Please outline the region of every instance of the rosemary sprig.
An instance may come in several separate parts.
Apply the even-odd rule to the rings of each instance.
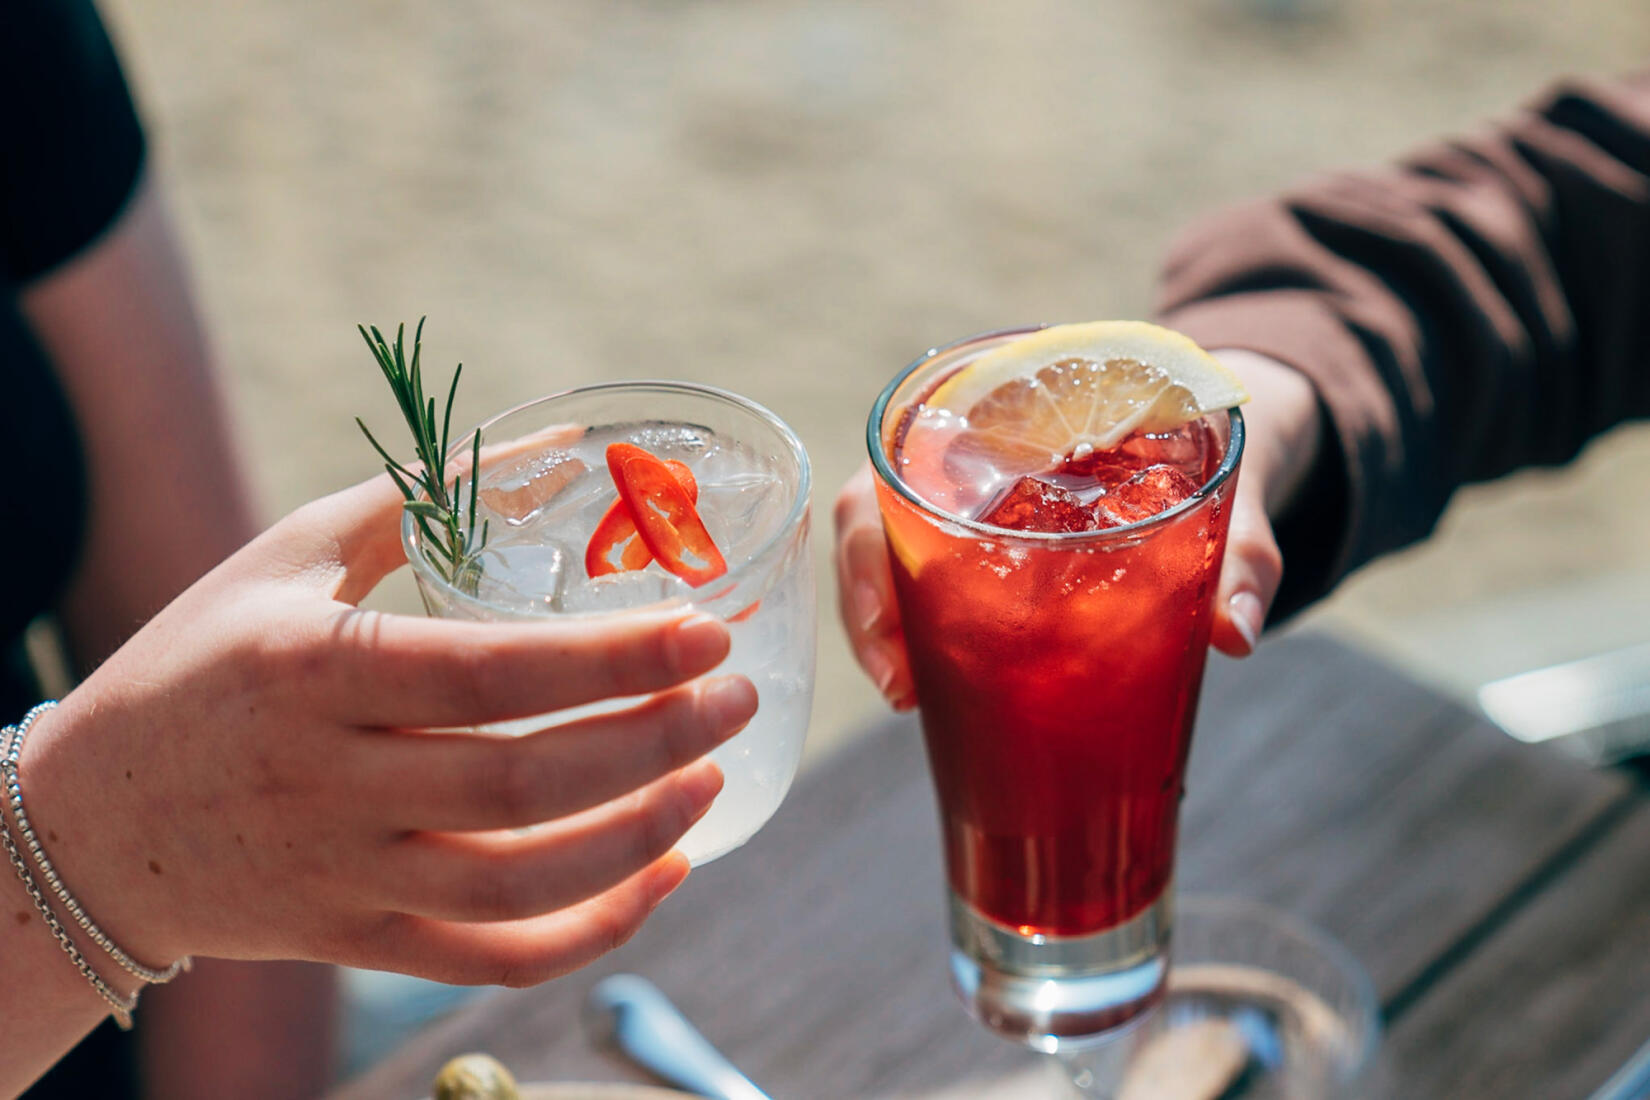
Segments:
[[[449,488],[444,479],[453,404],[463,364],[457,365],[447,395],[445,409],[437,432],[436,401],[424,395],[420,364],[423,321],[421,317],[415,332],[411,362],[406,361],[403,325],[399,325],[393,346],[376,327],[357,326],[392,390],[413,437],[420,470],[415,472],[390,455],[358,416],[355,421],[386,464],[386,469],[406,498],[405,510],[414,516],[422,533],[421,545],[429,562],[446,580],[465,591],[474,592],[480,571],[477,557],[486,544],[489,526],[483,521],[478,531],[476,478],[480,467],[480,430],[476,431],[471,442],[472,456],[468,508],[463,507],[463,477],[456,474]]]

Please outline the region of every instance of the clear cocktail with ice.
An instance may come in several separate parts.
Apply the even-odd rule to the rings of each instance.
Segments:
[[[409,513],[402,529],[425,605],[432,615],[489,620],[598,616],[687,604],[728,622],[732,652],[718,671],[748,676],[757,689],[760,709],[748,727],[711,753],[726,779],[711,809],[678,845],[695,866],[715,858],[747,841],[778,808],[798,767],[811,705],[814,674],[816,605],[809,542],[810,461],[795,434],[771,412],[741,397],[708,387],[673,382],[627,382],[580,388],[528,403],[482,423],[477,523],[487,524],[487,543],[462,587],[449,583],[425,556],[418,524]],[[620,497],[608,456],[614,443],[638,449],[684,474],[695,510],[726,569],[711,579],[677,562],[674,572],[641,550],[639,535],[603,548],[603,523]],[[510,732],[524,732],[582,714],[629,704],[624,700],[509,724]],[[703,564],[691,549],[683,552],[690,565]]]

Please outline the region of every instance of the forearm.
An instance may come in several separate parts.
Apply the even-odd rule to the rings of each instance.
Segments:
[[[71,401],[85,444],[89,500],[84,554],[59,611],[79,673],[89,672],[161,607],[254,534],[254,524],[228,422],[161,195],[151,180],[141,184],[123,218],[97,246],[27,289],[23,306]],[[150,1094],[183,1100],[196,1096],[256,1097],[261,1086],[280,1096],[318,1093],[332,1070],[332,978],[327,967],[206,961],[196,972],[146,997],[142,1035],[143,1074]]]
[[[1650,80],[1557,92],[1536,108],[1469,140],[1438,146],[1388,170],[1323,178],[1277,199],[1247,205],[1198,225],[1176,245],[1166,271],[1162,308],[1166,321],[1208,346],[1248,348],[1290,365],[1313,380],[1337,445],[1323,453],[1337,480],[1328,502],[1344,522],[1320,551],[1322,588],[1365,560],[1427,534],[1457,486],[1531,464],[1565,462],[1593,435],[1618,421],[1650,413],[1650,333],[1641,314],[1650,296],[1650,271],[1641,244],[1650,232]]]
[[[54,937],[11,862],[0,859],[0,1003],[0,1097],[13,1097],[28,1087],[109,1014],[110,1007],[80,973]],[[128,996],[138,984],[100,955],[85,956],[100,976],[121,996]],[[7,807],[0,807],[5,827],[16,841],[20,835]],[[80,938],[76,947],[97,950]],[[27,848],[17,843],[23,859],[28,859]],[[56,910],[60,922],[67,916]]]

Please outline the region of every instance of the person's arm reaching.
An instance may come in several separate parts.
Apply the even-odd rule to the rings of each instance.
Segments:
[[[179,255],[156,187],[146,175],[147,145],[117,57],[92,5],[84,0],[20,0],[0,20],[13,34],[0,49],[0,133],[12,155],[0,157],[0,283],[27,335],[7,345],[7,352],[32,357],[23,373],[52,380],[72,412],[85,496],[76,561],[56,609],[77,673],[84,676],[172,598],[256,533]],[[170,1097],[319,1091],[330,1068],[331,976],[323,967],[213,963],[149,998],[141,1031],[149,1092]],[[75,451],[59,438],[29,457],[49,463]],[[41,431],[68,434],[69,427],[50,418]],[[59,502],[64,523],[75,505]]]
[[[1285,194],[1215,215],[1182,235],[1168,260],[1159,310],[1161,322],[1188,335],[1234,367],[1251,391],[1248,440],[1217,601],[1214,645],[1233,656],[1248,653],[1267,613],[1274,622],[1321,596],[1357,565],[1428,534],[1455,488],[1523,466],[1566,462],[1595,434],[1650,413],[1650,82],[1650,73],[1618,83],[1566,84],[1501,126],[1430,149],[1385,171],[1328,176]],[[902,709],[915,703],[869,473],[862,469],[838,497],[836,559],[843,620],[856,655],[888,700]]]
[[[87,251],[24,288],[21,309],[70,400],[82,439],[88,498],[85,546],[58,613],[77,673],[85,676],[171,599],[252,537],[256,529],[179,254],[156,185],[144,180],[115,226]],[[297,963],[209,962],[146,999],[141,1052],[147,1091],[184,1100],[197,1096],[317,1094],[330,1078],[333,1045],[333,977],[327,968]]]
[[[234,959],[298,958],[405,972],[449,983],[532,985],[581,966],[626,940],[689,871],[675,844],[721,789],[721,771],[703,755],[745,727],[758,706],[754,686],[742,676],[704,677],[728,654],[726,625],[689,609],[610,616],[588,622],[482,623],[369,613],[354,605],[405,558],[400,538],[401,495],[387,474],[294,511],[170,603],[37,724],[18,765],[31,824],[84,910],[131,956],[157,969],[184,955]],[[44,930],[14,875],[0,878],[0,1095],[13,1095],[108,1011]],[[559,722],[517,738],[454,731],[645,694],[643,703]],[[277,1076],[274,1091],[295,1096],[295,1081]],[[101,953],[93,963],[128,988]]]
[[[1274,512],[1286,567],[1274,619],[1318,598],[1353,567],[1428,534],[1456,487],[1526,466],[1567,462],[1594,434],[1650,412],[1650,75],[1618,82],[1564,84],[1509,121],[1471,137],[1434,146],[1386,170],[1324,177],[1276,198],[1217,214],[1180,237],[1166,266],[1162,319],[1209,348],[1241,348],[1294,368],[1314,382],[1329,433],[1318,474],[1293,515]],[[1244,549],[1235,530],[1227,570]],[[1223,577],[1223,601],[1235,595],[1231,576]]]

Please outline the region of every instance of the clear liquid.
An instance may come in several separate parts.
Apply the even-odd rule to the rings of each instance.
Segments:
[[[488,603],[532,613],[575,613],[623,609],[692,595],[688,585],[653,562],[645,570],[588,578],[583,567],[584,548],[617,494],[604,457],[609,443],[630,442],[659,457],[687,464],[698,484],[697,510],[732,570],[762,548],[782,525],[792,498],[774,463],[741,444],[686,425],[641,424],[593,429],[571,444],[535,450],[483,475],[477,519],[489,528],[478,595]]]

